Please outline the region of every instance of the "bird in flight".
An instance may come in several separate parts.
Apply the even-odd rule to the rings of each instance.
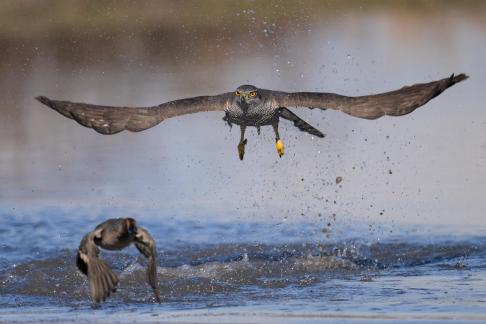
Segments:
[[[292,93],[261,89],[251,85],[241,85],[235,91],[211,96],[202,96],[176,100],[149,107],[114,107],[64,101],[52,100],[44,96],[38,96],[37,100],[55,110],[66,117],[73,119],[85,127],[92,128],[99,133],[106,135],[119,133],[124,130],[136,132],[150,128],[169,118],[193,113],[209,111],[219,111],[224,112],[223,120],[230,125],[235,124],[240,126],[241,134],[239,143],[237,147],[240,160],[244,157],[246,144],[245,133],[246,128],[250,126],[256,127],[259,134],[261,126],[271,125],[274,129],[277,153],[281,157],[284,153],[284,146],[279,134],[278,128],[280,118],[290,121],[300,130],[318,137],[324,137],[323,133],[315,128],[292,112],[288,107],[301,107],[338,110],[355,117],[370,119],[375,119],[386,115],[391,116],[401,116],[410,113],[441,93],[449,87],[468,78],[465,74],[453,75],[447,78],[431,82],[406,86],[394,91],[371,95],[352,97],[332,93],[314,92],[296,92]]]
[[[110,268],[104,260],[100,259],[99,255],[100,251],[98,246],[108,250],[121,250],[127,247],[133,243],[141,254],[148,258],[147,280],[154,292],[156,300],[160,303],[159,291],[157,286],[156,253],[157,255],[155,241],[145,229],[138,227],[135,220],[131,218],[119,218],[115,219],[109,219],[99,225],[91,232],[85,235],[80,243],[76,259],[76,263],[79,270],[88,277],[91,300],[96,304],[104,301],[111,293],[116,291],[116,287],[118,283],[118,277]]]

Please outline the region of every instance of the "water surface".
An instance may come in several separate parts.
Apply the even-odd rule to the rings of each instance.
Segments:
[[[9,229],[0,232],[2,256],[0,260],[0,313],[7,319],[64,321],[77,319],[87,321],[108,318],[118,321],[197,320],[203,308],[207,321],[233,318],[243,322],[246,316],[252,316],[254,321],[278,321],[292,313],[296,320],[371,319],[396,320],[412,319],[421,320],[485,320],[486,286],[486,237],[471,234],[476,230],[464,228],[460,233],[456,227],[453,238],[446,228],[432,230],[407,227],[394,232],[393,226],[380,226],[372,230],[360,225],[316,229],[315,224],[291,223],[279,224],[245,223],[236,224],[173,220],[151,221],[141,221],[158,240],[158,275],[163,302],[160,306],[154,302],[151,290],[145,282],[145,261],[134,248],[121,252],[102,252],[103,256],[120,275],[119,290],[95,314],[91,308],[86,280],[74,267],[77,232],[88,227],[85,221],[98,222],[107,216],[102,214],[96,217],[78,214],[77,220],[69,219],[64,213],[52,211],[43,215],[27,215],[18,221],[8,221]]]

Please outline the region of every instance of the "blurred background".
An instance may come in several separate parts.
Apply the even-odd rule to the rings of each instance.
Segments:
[[[252,221],[277,223],[289,220],[321,224],[363,221],[369,223],[458,224],[485,225],[486,145],[486,66],[486,1],[97,1],[1,1],[0,6],[0,205],[2,215],[15,216],[42,210],[95,213],[102,210],[110,216],[130,215],[151,217],[205,219],[232,223]],[[274,148],[273,130],[266,126],[259,137],[254,129],[249,130],[245,160],[240,162],[236,151],[240,129],[227,127],[218,111],[170,119],[145,132],[102,136],[50,110],[34,100],[37,95],[96,104],[149,106],[180,98],[227,92],[246,82],[264,88],[287,91],[327,91],[353,96],[387,91],[415,83],[432,81],[460,72],[470,74],[470,79],[455,86],[412,114],[397,118],[387,117],[374,121],[360,120],[335,111],[291,109],[328,135],[323,139],[304,134],[283,120],[280,132],[287,152],[280,160]],[[338,175],[344,179],[338,186],[334,181]]]

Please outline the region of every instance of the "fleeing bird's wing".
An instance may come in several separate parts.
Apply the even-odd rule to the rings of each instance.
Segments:
[[[468,78],[465,74],[460,74],[455,77],[454,74],[447,78],[441,80],[404,87],[398,90],[379,94],[355,97],[349,97],[331,93],[306,92],[290,93],[284,93],[276,92],[275,100],[280,107],[302,107],[326,109],[330,109],[342,111],[352,116],[368,119],[375,119],[385,115],[396,116],[400,116],[410,113],[441,93],[449,87]]]
[[[156,300],[160,303],[159,290],[158,292],[157,278],[156,255],[157,254],[155,241],[148,232],[148,231],[140,227],[137,227],[137,233],[134,240],[134,244],[141,254],[148,258],[147,279],[148,283],[153,289],[155,296]]]
[[[153,127],[168,118],[194,113],[208,111],[223,111],[229,103],[232,97],[230,93],[226,93],[220,95],[195,97],[168,102],[157,106],[149,107],[114,107],[64,101],[52,100],[46,97],[42,96],[37,97],[36,99],[47,106],[57,111],[66,117],[73,119],[85,127],[92,128],[99,133],[106,135],[113,134],[126,130],[137,132]]]
[[[83,273],[88,276],[91,300],[95,303],[99,303],[105,300],[110,294],[112,292],[116,291],[116,286],[118,283],[118,279],[116,275],[105,262],[99,258],[99,248],[96,246],[95,239],[100,237],[100,230],[96,230],[89,233],[82,239],[78,250],[76,263],[79,270]]]

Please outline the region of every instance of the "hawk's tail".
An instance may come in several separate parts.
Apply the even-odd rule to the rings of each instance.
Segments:
[[[295,126],[301,130],[321,138],[325,136],[324,134],[303,120],[288,109],[283,107],[282,107],[280,108],[279,109],[279,116],[283,118],[293,122]]]

